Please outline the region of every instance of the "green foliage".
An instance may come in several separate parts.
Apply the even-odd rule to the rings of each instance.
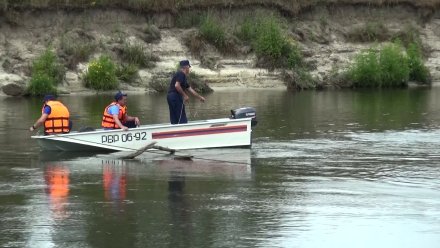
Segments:
[[[201,36],[216,47],[220,49],[224,49],[226,45],[226,32],[224,28],[212,17],[208,15],[202,22],[200,28],[200,32]]]
[[[380,51],[379,62],[380,67],[381,83],[381,87],[399,87],[407,85],[409,78],[409,69],[408,62],[405,55],[403,53],[402,45],[394,43],[386,46]]]
[[[261,22],[259,24],[255,45],[255,50],[256,48],[257,55],[271,58],[275,60],[279,59],[282,55],[283,50],[286,45],[286,40],[282,33],[281,27],[277,21],[273,18],[266,18]]]
[[[30,84],[27,90],[30,95],[43,95],[49,93],[56,93],[56,85],[63,80],[65,72],[64,67],[58,63],[58,60],[54,53],[51,50],[47,49],[44,53],[33,62],[32,70],[32,74]]]
[[[120,56],[123,61],[129,64],[132,64],[137,66],[141,68],[150,68],[154,67],[154,63],[153,62],[158,60],[159,59],[155,57],[150,54],[147,53],[145,47],[141,44],[127,44],[126,42],[122,48]]]
[[[135,81],[138,76],[138,69],[137,65],[133,64],[121,64],[116,70],[116,75],[119,80],[127,83],[131,83]]]
[[[408,46],[407,53],[408,59],[408,63],[410,71],[409,79],[420,83],[427,84],[431,82],[431,76],[429,71],[427,67],[424,65],[421,51],[419,47],[416,43],[412,43]]]
[[[33,62],[32,71],[32,75],[47,75],[49,79],[50,78],[52,83],[55,85],[59,83],[63,80],[65,74],[65,70],[63,66],[58,62],[58,58],[56,57],[55,53],[48,49],[44,52],[44,53]]]
[[[283,72],[283,79],[286,83],[289,90],[300,90],[316,88],[317,84],[316,81],[305,66],[302,55],[296,44],[288,40],[284,34],[280,21],[275,16],[265,16],[267,17],[255,18],[247,18],[241,25],[236,33],[237,37],[246,42],[251,42],[253,48],[256,52],[258,57],[257,65],[263,67],[271,69],[280,68],[289,69]]]
[[[117,88],[118,84],[116,73],[116,68],[114,63],[108,56],[102,56],[98,59],[92,60],[89,65],[88,69],[84,77],[85,87],[92,88],[96,90],[112,90]]]
[[[47,94],[56,94],[57,90],[52,82],[53,80],[47,75],[43,74],[39,74],[32,77],[30,83],[29,87],[27,89],[28,94],[35,96],[39,96]]]
[[[405,53],[403,46],[399,43],[393,43],[383,47],[379,52],[371,49],[358,55],[348,72],[348,77],[353,83],[355,87],[396,87],[407,86],[409,80],[412,80],[423,83],[430,83],[430,77],[428,69],[424,65],[421,56],[420,50],[416,44],[412,44]]]
[[[380,86],[381,82],[380,67],[378,59],[378,53],[372,49],[371,49],[366,52],[359,54],[355,59],[354,65],[352,67],[349,71],[349,77],[353,82],[355,87],[375,87]]]
[[[302,67],[304,63],[303,62],[303,58],[301,53],[297,46],[291,44],[287,44],[285,50],[287,50],[287,53],[285,54],[288,54],[287,61],[288,68],[291,68]]]
[[[303,61],[301,53],[297,46],[293,43],[288,41],[283,32],[280,22],[273,16],[259,18],[254,20],[250,18],[246,19],[241,25],[236,33],[237,36],[242,40],[246,42],[251,42],[253,48],[256,52],[259,59],[258,65],[264,67],[272,69],[277,68],[292,68],[300,66],[303,66]]]
[[[257,34],[257,28],[254,22],[249,18],[247,18],[241,25],[238,29],[236,33],[236,36],[240,39],[247,42],[251,42],[252,41],[256,38]]]

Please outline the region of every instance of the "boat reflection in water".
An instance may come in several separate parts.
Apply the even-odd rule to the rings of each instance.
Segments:
[[[142,243],[158,243],[165,236],[172,237],[169,241],[169,247],[194,247],[194,237],[200,234],[201,228],[215,222],[215,216],[211,216],[209,210],[211,202],[224,201],[223,193],[235,195],[235,181],[249,181],[253,180],[250,160],[250,149],[227,150],[217,149],[205,151],[184,151],[194,157],[190,160],[174,160],[175,156],[165,154],[152,158],[147,154],[128,160],[117,159],[115,154],[97,155],[86,157],[72,157],[63,159],[59,156],[46,156],[46,161],[40,163],[46,186],[46,193],[37,195],[49,199],[50,207],[42,206],[30,214],[33,223],[30,230],[32,243],[39,247],[49,247],[66,237],[70,239],[90,242],[95,247],[106,247],[110,244],[115,247],[135,247]],[[219,195],[219,199],[210,199]],[[83,247],[88,245],[79,245],[74,247]],[[162,236],[155,235],[160,232]]]
[[[75,199],[80,200],[82,195],[99,190],[102,198],[93,200],[99,202],[104,201],[105,206],[109,206],[112,212],[122,212],[128,209],[129,205],[140,200],[145,201],[159,196],[159,194],[145,198],[139,197],[143,191],[146,195],[152,193],[151,188],[159,186],[163,189],[155,188],[162,192],[162,196],[167,196],[170,208],[174,209],[173,214],[180,215],[180,219],[185,219],[187,208],[185,201],[185,189],[189,186],[192,191],[199,178],[211,180],[221,179],[234,180],[252,180],[250,149],[213,149],[209,150],[184,152],[193,156],[192,160],[177,160],[175,156],[167,154],[147,154],[140,156],[136,159],[124,160],[115,158],[115,154],[103,154],[85,157],[70,157],[63,161],[60,156],[45,154],[43,163],[44,167],[45,181],[47,185],[47,194],[50,200],[51,208],[58,218],[63,218],[67,216],[65,208],[68,204],[70,190],[75,187]]]
[[[190,160],[184,158],[182,161],[179,156],[168,159],[154,160],[150,170],[157,174],[168,174],[172,175],[171,177],[181,176],[186,177],[223,177],[241,179],[250,179],[251,175],[251,149],[207,149],[205,150],[194,150],[188,152],[194,157]]]
[[[53,214],[54,219],[65,219],[68,215],[66,209],[67,204],[68,206],[69,188],[69,182],[70,184],[69,176],[70,172],[68,167],[63,165],[57,164],[53,165],[49,164],[44,168],[44,178],[46,185],[45,191],[49,199],[50,207],[51,211]]]
[[[122,207],[121,204],[126,198],[127,188],[127,167],[124,165],[117,165],[109,161],[103,161],[102,174],[103,175],[102,179],[103,183],[104,195],[106,201],[111,201],[114,208],[114,210],[118,210]]]
[[[126,154],[128,152],[121,152],[106,154],[74,153],[56,152],[40,152],[40,161],[46,164],[59,164],[66,168],[70,168],[70,173],[75,174],[79,173],[102,174],[105,187],[109,190],[106,199],[115,198],[117,194],[121,194],[117,197],[121,198],[124,193],[115,187],[117,181],[125,185],[128,177],[135,175],[137,177],[152,177],[156,179],[167,177],[172,173],[175,175],[210,177],[230,177],[238,179],[250,179],[251,173],[251,149],[225,148],[223,149],[208,149],[188,150],[183,153],[177,152],[175,156],[161,151],[148,151],[134,159],[124,160],[118,158]],[[188,158],[184,155],[191,155],[193,159],[187,160],[181,160],[178,158]]]

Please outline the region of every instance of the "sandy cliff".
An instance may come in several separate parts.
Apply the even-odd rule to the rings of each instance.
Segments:
[[[101,1],[58,1],[33,1],[27,5],[10,4],[14,1],[0,1],[0,5],[4,10],[0,19],[0,85],[11,83],[24,85],[29,81],[31,61],[49,47],[57,50],[64,36],[73,34],[84,36],[98,44],[92,57],[96,57],[103,53],[116,51],[123,41],[142,44],[150,52],[160,58],[153,68],[139,70],[139,80],[131,84],[124,84],[120,87],[127,90],[149,91],[151,82],[155,80],[166,80],[178,61],[188,57],[192,62],[194,71],[214,87],[285,87],[279,72],[256,68],[256,56],[251,52],[238,55],[224,55],[213,48],[207,49],[202,56],[191,53],[185,41],[189,33],[197,31],[192,28],[176,28],[177,9],[180,15],[194,15],[193,9],[200,11],[207,11],[224,19],[226,25],[235,25],[240,17],[260,11],[280,15],[286,25],[286,35],[297,42],[307,60],[312,67],[312,74],[325,84],[327,79],[334,71],[343,69],[355,54],[375,44],[351,42],[347,38],[347,33],[357,27],[370,22],[380,22],[393,32],[413,32],[405,28],[411,26],[420,33],[420,38],[427,53],[427,64],[435,80],[440,80],[440,75],[437,71],[440,66],[439,54],[440,50],[440,16],[436,8],[440,1],[274,1],[179,1],[151,1],[155,4],[145,4],[149,1],[129,1],[123,4],[118,1],[107,1],[109,8],[101,8]],[[65,81],[58,87],[65,92],[89,92],[83,86],[81,79],[83,73],[87,66],[87,62],[82,62],[67,70]],[[140,31],[148,23],[160,27],[161,39],[156,42],[145,42]],[[207,57],[213,58],[214,64],[207,69],[200,61]]]

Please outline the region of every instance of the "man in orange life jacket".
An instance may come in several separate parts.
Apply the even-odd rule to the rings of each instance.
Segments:
[[[127,108],[126,104],[127,100],[127,95],[119,91],[115,96],[115,101],[106,107],[103,114],[102,123],[102,127],[105,129],[118,129],[122,128],[124,130],[128,130],[128,128],[133,128],[139,126],[140,124],[138,117],[132,117],[127,114]]]
[[[55,100],[55,96],[51,95],[46,95],[44,98],[44,104],[42,108],[42,114],[40,118],[30,127],[30,131],[34,131],[36,129],[41,125],[45,126],[44,127],[44,131],[45,135],[60,134],[65,133],[69,133],[72,127],[72,123],[70,120],[70,114],[66,106],[59,101]]]

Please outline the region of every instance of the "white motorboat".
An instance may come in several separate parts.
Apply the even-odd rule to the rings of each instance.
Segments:
[[[233,110],[230,118],[226,118],[194,121],[184,124],[173,125],[171,124],[164,124],[144,125],[124,131],[120,129],[112,130],[99,129],[85,132],[73,131],[67,134],[45,135],[32,136],[39,144],[43,150],[80,151],[110,150],[115,151],[134,151],[143,147],[152,142],[156,142],[156,145],[178,150],[225,147],[250,147],[252,142],[251,139],[252,127],[256,122],[256,112],[254,108],[246,107]]]

